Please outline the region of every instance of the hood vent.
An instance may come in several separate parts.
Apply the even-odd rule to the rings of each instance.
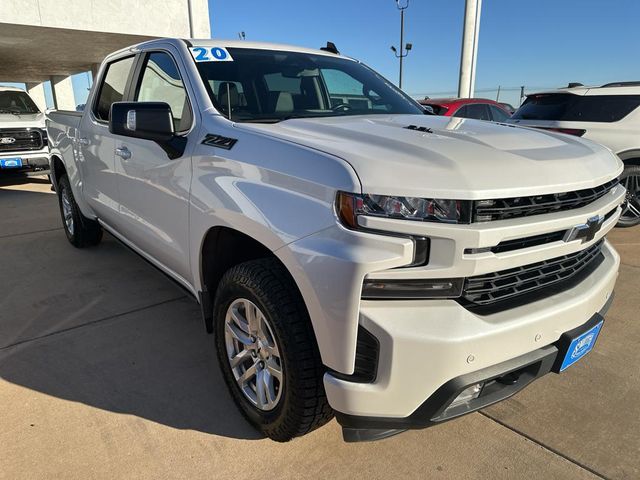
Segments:
[[[418,131],[426,133],[433,133],[433,130],[427,127],[422,126],[410,125],[406,127],[403,127],[410,130]]]

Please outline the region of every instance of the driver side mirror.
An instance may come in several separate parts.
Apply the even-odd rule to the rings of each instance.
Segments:
[[[109,121],[109,130],[112,134],[152,141],[156,143],[166,152],[170,159],[178,158],[183,154],[186,144],[186,138],[175,135],[172,112],[170,106],[163,102],[116,102],[111,105]]]
[[[422,105],[424,112],[425,115],[436,115],[434,110],[432,106],[428,105]]]

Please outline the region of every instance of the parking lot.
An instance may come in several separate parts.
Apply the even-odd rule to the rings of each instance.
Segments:
[[[451,478],[640,479],[640,378],[637,347],[640,336],[640,298],[637,281],[640,274],[640,227],[614,231],[610,237],[623,258],[616,297],[595,350],[587,358],[560,376],[549,374],[513,398],[483,411],[427,430],[413,431],[376,443],[344,444],[336,421],[307,436],[282,445],[260,437],[237,412],[218,371],[211,336],[205,335],[196,303],[160,273],[107,235],[99,247],[79,251],[68,244],[60,223],[57,200],[45,179],[36,178],[22,182],[3,182],[0,186],[0,283],[0,479],[59,478],[387,478]]]

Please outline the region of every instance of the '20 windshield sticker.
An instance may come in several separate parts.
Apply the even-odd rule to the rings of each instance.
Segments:
[[[229,61],[233,61],[232,57],[227,50],[223,47],[201,47],[198,46],[194,47],[190,47],[189,49],[193,57],[196,62],[210,62]]]

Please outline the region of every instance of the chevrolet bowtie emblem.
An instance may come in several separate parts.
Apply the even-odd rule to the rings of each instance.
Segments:
[[[568,230],[563,239],[565,242],[569,242],[581,239],[583,244],[594,239],[597,233],[601,228],[604,221],[604,216],[595,216],[588,219],[586,223],[578,225]]]

